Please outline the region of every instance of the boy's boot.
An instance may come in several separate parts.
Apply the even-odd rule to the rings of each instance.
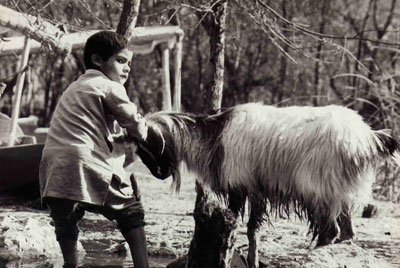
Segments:
[[[62,253],[64,261],[64,268],[74,268],[78,267],[78,255],[77,244],[77,240],[68,238],[63,238],[58,240]]]
[[[138,227],[136,228],[132,228],[127,231],[122,233],[125,239],[129,245],[134,265],[135,268],[149,268],[148,259],[148,254],[147,250],[146,239],[144,229],[143,227]]]

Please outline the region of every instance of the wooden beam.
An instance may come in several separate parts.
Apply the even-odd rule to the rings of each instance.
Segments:
[[[147,54],[152,52],[155,46],[165,42],[175,42],[178,40],[183,38],[183,30],[176,26],[157,26],[153,27],[138,27],[134,28],[129,47],[136,54]],[[4,41],[0,40],[0,56],[14,55],[18,54],[23,50],[24,36],[19,36],[17,37],[5,37]],[[83,48],[89,36],[99,31],[100,30],[93,30],[91,31],[77,32],[63,35],[59,42],[69,45],[72,50]],[[42,49],[44,44],[36,40],[31,40],[31,53],[38,53]]]
[[[15,142],[17,125],[17,121],[19,116],[20,110],[20,106],[22,94],[23,86],[25,78],[25,73],[27,72],[21,72],[18,76],[16,86],[16,93],[14,97],[13,104],[12,114],[11,119],[11,125],[9,137],[8,142],[8,146],[13,146]],[[29,37],[25,37],[24,48],[23,54],[20,63],[19,70],[23,70],[27,65],[29,56],[30,48],[30,39]]]
[[[68,54],[71,48],[68,43],[61,39],[66,34],[57,27],[43,19],[30,15],[18,12],[4,6],[0,5],[0,26],[6,27],[16,31],[20,32],[26,36],[39,41],[44,45],[50,47],[59,53],[64,54]]]
[[[175,62],[174,60],[175,68],[174,67],[175,71],[174,77],[175,81],[174,85],[173,102],[173,110],[176,111],[180,111],[181,109],[181,87],[182,57],[182,38],[181,36],[175,46]]]
[[[169,60],[170,50],[168,45],[163,44],[162,47],[162,81],[163,85],[162,100],[162,110],[168,110],[166,111],[172,110],[171,97],[170,79],[170,75]]]

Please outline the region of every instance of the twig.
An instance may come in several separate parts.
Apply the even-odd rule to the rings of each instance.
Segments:
[[[399,43],[386,42],[384,41],[366,38],[364,38],[353,36],[354,37],[348,36],[341,36],[325,34],[320,33],[310,30],[307,29],[301,26],[300,25],[288,20],[282,16],[272,8],[263,2],[259,0],[254,0],[262,6],[267,9],[275,16],[284,22],[292,26],[296,29],[305,33],[322,38],[336,39],[345,40],[343,39],[352,40],[356,40],[367,41],[375,43],[388,45],[391,46],[395,46],[400,47]]]

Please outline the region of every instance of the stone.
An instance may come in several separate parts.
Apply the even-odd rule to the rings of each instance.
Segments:
[[[241,255],[235,250],[233,254],[230,266],[230,268],[248,268],[247,262],[246,262],[245,258]],[[188,256],[186,255],[183,256],[175,260],[166,266],[166,268],[186,268],[186,265]],[[265,267],[267,266],[263,266],[261,267]]]
[[[177,258],[177,255],[174,248],[166,247],[155,248],[153,247],[148,247],[148,253],[149,255],[154,257],[169,258]]]
[[[0,260],[7,261],[18,259],[25,259],[40,258],[44,257],[49,258],[53,258],[61,255],[61,252],[58,243],[55,238],[54,227],[50,225],[50,221],[48,217],[29,217],[28,212],[26,217],[19,217],[8,215],[0,218]],[[84,249],[80,243],[78,243],[78,250],[82,253],[84,253]]]
[[[373,217],[377,215],[377,210],[378,210],[376,206],[371,204],[368,204],[368,205],[364,207],[362,214],[362,218],[369,218]]]
[[[233,254],[230,267],[233,268],[248,268],[247,262],[246,259],[235,250]]]
[[[186,268],[187,259],[187,255],[185,255],[175,260],[167,265],[166,268]]]

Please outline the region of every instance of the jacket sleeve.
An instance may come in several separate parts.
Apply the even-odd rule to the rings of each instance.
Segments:
[[[109,87],[105,95],[105,104],[107,111],[111,113],[114,117],[120,126],[124,128],[128,131],[129,135],[133,136],[141,140],[146,140],[147,136],[147,126],[146,121],[141,114],[137,112],[137,107],[134,103],[130,101],[126,93],[125,88],[121,85],[116,83],[115,85]]]

